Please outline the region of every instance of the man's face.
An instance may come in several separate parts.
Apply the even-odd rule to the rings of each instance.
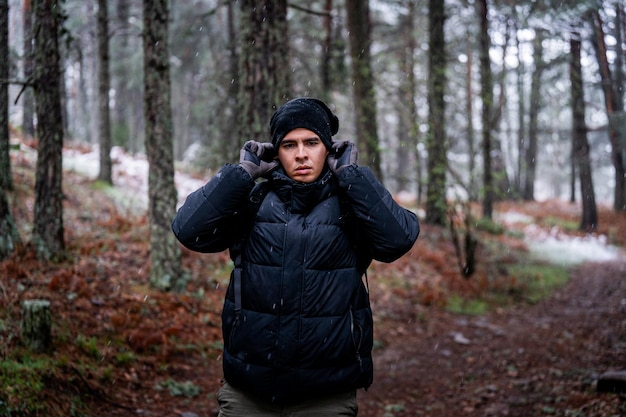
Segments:
[[[310,130],[303,128],[298,128],[289,132],[282,140],[279,145],[278,152],[278,158],[288,176],[293,180],[305,183],[310,183],[316,180],[322,173],[328,152],[325,146],[317,134]]]

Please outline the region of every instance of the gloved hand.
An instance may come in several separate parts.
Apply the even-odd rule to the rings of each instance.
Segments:
[[[276,153],[272,144],[270,143],[263,143],[255,141],[247,141],[242,148],[240,152],[240,164],[254,180],[269,173],[279,165],[279,161],[275,159]]]
[[[345,168],[350,165],[356,164],[358,156],[357,145],[349,141],[334,141],[327,157],[327,162],[332,172],[337,174]]]

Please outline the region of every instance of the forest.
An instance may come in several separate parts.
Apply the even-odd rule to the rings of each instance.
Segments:
[[[623,318],[626,266],[626,113],[624,109],[626,22],[622,0],[314,0],[307,2],[279,0],[0,0],[0,167],[0,416],[216,415],[221,372],[220,312],[232,265],[227,253],[195,254],[180,246],[171,232],[171,219],[188,193],[210,179],[225,163],[236,163],[245,140],[269,141],[269,118],[278,106],[296,96],[318,97],[329,103],[341,122],[336,139],[350,139],[358,145],[359,164],[369,166],[398,202],[418,214],[423,230],[412,251],[393,264],[372,263],[368,271],[371,302],[375,313],[375,384],[359,396],[360,416],[613,416],[626,414],[626,326]],[[553,252],[573,253],[574,261],[554,261]],[[561,244],[557,249],[546,249],[545,242]]]

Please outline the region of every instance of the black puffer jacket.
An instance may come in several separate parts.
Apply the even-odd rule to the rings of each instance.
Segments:
[[[232,260],[241,251],[241,286],[232,274],[222,314],[224,343],[224,375],[230,384],[267,401],[281,403],[295,402],[318,395],[342,392],[371,385],[373,374],[371,352],[373,340],[373,324],[368,295],[356,262],[365,256],[367,265],[373,259],[391,263],[411,248],[420,231],[416,216],[398,205],[366,167],[349,166],[337,177],[328,171],[315,183],[307,184],[292,181],[280,169],[273,173],[268,185],[269,191],[258,208],[253,226],[245,218],[250,215],[248,198],[255,183],[239,165],[227,165],[204,186],[190,195],[175,217],[172,227],[180,242],[190,249],[202,252],[214,252],[230,248]],[[240,292],[241,312],[236,311],[236,296]]]

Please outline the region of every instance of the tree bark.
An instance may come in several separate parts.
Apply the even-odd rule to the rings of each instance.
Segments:
[[[611,147],[611,157],[615,172],[614,207],[614,211],[626,211],[626,173],[622,156],[624,144],[620,142],[620,133],[617,121],[624,109],[623,101],[618,102],[615,88],[607,56],[607,48],[605,42],[605,34],[602,20],[598,11],[594,9],[591,13],[594,30],[594,35],[592,35],[592,43],[594,47],[602,81],[602,89],[604,94],[606,111],[609,122],[609,136]]]
[[[534,185],[536,174],[538,143],[538,117],[541,106],[541,79],[545,64],[543,60],[543,50],[542,43],[544,38],[542,30],[537,30],[533,45],[534,50],[533,59],[535,67],[532,76],[530,98],[528,133],[528,142],[525,151],[525,180],[522,198],[526,201],[534,201]]]
[[[11,172],[10,149],[9,118],[8,106],[9,106],[8,84],[5,82],[0,83],[0,189],[5,190],[13,190],[13,181]],[[0,80],[8,80],[9,78],[9,23],[9,11],[8,0],[0,0]]]
[[[235,16],[235,6],[232,1],[226,4],[227,10],[228,44],[228,50],[229,70],[232,80],[228,88],[229,92],[226,103],[227,110],[228,126],[236,126],[238,122],[238,92],[240,87],[239,64],[240,55],[237,46],[238,37],[237,26]],[[222,140],[221,144],[223,151],[223,160],[230,161],[237,161],[239,156],[239,152],[241,145],[238,140]]]
[[[10,160],[9,137],[8,96],[8,84],[2,83],[0,86],[0,260],[4,259],[22,242],[10,211],[8,199],[5,191],[13,189],[13,184]],[[8,0],[0,0],[0,57],[9,57],[8,30],[9,23],[8,18]],[[9,79],[9,63],[8,59],[3,59],[0,63],[0,79]]]
[[[346,0],[347,22],[349,34],[350,52],[352,63],[353,97],[354,102],[356,131],[361,163],[369,166],[373,173],[382,181],[383,179],[381,169],[380,150],[377,132],[377,116],[374,78],[371,66],[371,25],[369,17],[369,0]]]
[[[394,106],[398,118],[397,131],[397,141],[394,145],[395,153],[395,166],[391,166],[389,170],[396,182],[396,190],[408,191],[413,183],[419,166],[414,159],[417,149],[417,113],[415,103],[415,66],[414,2],[409,2],[407,13],[400,16],[399,21],[399,33],[403,35],[402,43],[403,47],[398,48],[398,61],[401,71],[405,76],[400,78],[397,92],[399,99]]]
[[[625,85],[624,51],[623,44],[624,40],[625,18],[624,10],[621,4],[621,1],[615,1],[615,21],[614,30],[616,42],[615,49],[615,83],[616,101],[621,112],[624,112],[624,98],[626,94]],[[624,140],[622,152],[626,151],[626,142]]]
[[[474,98],[473,87],[473,65],[474,59],[473,50],[474,46],[468,43],[467,50],[467,59],[465,71],[466,84],[465,88],[466,92],[465,101],[466,120],[467,122],[466,131],[468,147],[468,169],[469,173],[468,190],[468,197],[470,201],[478,201],[478,195],[475,176],[476,162],[476,149],[474,127],[474,107],[473,102]],[[469,39],[469,29],[467,35]]]
[[[240,44],[241,48],[240,63],[240,87],[238,96],[239,116],[239,135],[232,138],[241,146],[246,139],[266,142],[268,137],[268,124],[271,116],[275,109],[288,99],[291,91],[289,64],[289,56],[287,14],[287,0],[241,0]]]
[[[33,33],[32,26],[33,14],[30,0],[22,0],[22,7],[23,41],[23,73],[25,81],[32,81],[33,73],[33,57],[34,53],[33,46]],[[27,86],[22,95],[22,107],[23,111],[22,120],[22,133],[24,139],[35,137],[34,114],[34,101],[33,90]]]
[[[63,257],[65,248],[63,220],[62,163],[62,151],[64,138],[60,89],[61,75],[58,39],[60,12],[61,5],[56,1],[44,0],[35,0],[33,3],[35,36],[34,71],[34,86],[37,121],[38,153],[36,172],[34,214],[34,225],[32,239],[33,246],[39,258],[48,259]]]
[[[324,17],[324,32],[325,32],[320,69],[321,83],[322,88],[320,94],[320,98],[326,102],[330,100],[331,96],[331,92],[333,87],[331,74],[333,45],[333,16],[332,14],[333,0],[325,0],[325,10],[327,13]]]
[[[181,263],[181,250],[171,230],[171,220],[175,215],[177,195],[174,183],[173,138],[168,35],[168,0],[144,0],[143,5],[144,32],[143,36],[144,54],[144,109],[146,148],[149,165],[148,191],[149,195],[150,247],[150,282],[153,287],[162,290],[184,291],[186,282]]]
[[[516,38],[517,56],[519,64],[516,71],[518,103],[517,113],[518,121],[517,148],[518,153],[517,168],[517,173],[514,181],[514,185],[517,195],[523,195],[522,191],[525,186],[527,165],[525,160],[526,138],[524,126],[525,126],[525,114],[526,110],[525,95],[525,85],[524,80],[525,66],[523,62],[518,28],[516,26]]]
[[[130,6],[130,0],[116,0],[115,5],[115,20],[110,19],[111,23],[115,22],[117,36],[111,37],[109,44],[111,55],[111,62],[116,64],[110,66],[112,76],[110,80],[115,93],[115,105],[110,114],[112,132],[111,136],[113,141],[123,146],[130,152],[135,152],[141,149],[143,136],[135,115],[144,112],[141,101],[141,85],[137,86],[132,82],[134,70],[131,66],[132,58],[136,49],[135,39],[129,35],[132,30],[129,20],[131,16]]]
[[[573,154],[579,174],[581,191],[582,211],[582,215],[580,229],[587,232],[591,232],[596,230],[598,221],[593,184],[586,125],[585,120],[585,108],[581,61],[581,46],[580,35],[577,33],[572,33],[570,41],[571,56],[570,63],[570,71],[573,127],[572,132],[572,137],[574,154]]]
[[[0,261],[6,258],[21,245],[21,238],[19,232],[16,227],[12,216],[10,210],[8,199],[4,189],[0,188]]]
[[[623,43],[626,39],[625,33],[626,27],[626,17],[623,6],[621,1],[615,1],[615,19],[614,32],[616,41],[615,50],[615,62],[614,66],[615,82],[614,89],[616,93],[616,104],[617,102],[616,114],[613,121],[615,124],[615,129],[618,135],[617,140],[621,147],[621,159],[623,164],[626,165],[626,112],[624,106],[624,101],[626,93],[626,82],[624,56],[626,52],[623,47]],[[626,179],[623,192],[626,197]],[[626,204],[620,209],[621,210],[626,210]]]
[[[489,55],[490,43],[488,28],[488,9],[486,0],[477,0],[476,4],[480,23],[480,34],[479,39],[480,49],[479,53],[480,67],[482,110],[482,143],[483,165],[483,218],[492,219],[493,213],[494,191],[492,169],[492,141],[491,118],[493,103],[493,81]]]
[[[26,300],[22,302],[21,332],[22,341],[27,347],[36,352],[44,353],[49,350],[52,345],[51,324],[50,302],[46,300]]]
[[[98,57],[98,130],[100,157],[99,174],[97,179],[112,185],[112,163],[110,154],[111,150],[111,138],[110,115],[109,99],[110,81],[109,58],[109,36],[108,11],[107,6],[108,0],[98,0],[97,25]]]
[[[428,135],[427,140],[428,160],[427,164],[428,176],[425,223],[441,225],[446,224],[447,212],[446,192],[447,152],[445,126],[445,103],[444,99],[446,78],[446,63],[444,29],[445,21],[444,2],[439,0],[429,0],[429,51],[428,114]]]
[[[511,197],[511,185],[508,176],[502,142],[500,135],[492,133],[491,140],[492,147],[491,152],[492,156],[491,161],[492,177],[493,181],[494,199],[499,201]],[[506,20],[505,35],[502,44],[502,69],[498,75],[497,80],[499,92],[497,102],[494,100],[494,105],[491,111],[490,121],[489,126],[492,127],[491,132],[498,131],[507,105],[506,81],[508,69],[504,58],[508,55],[507,50],[509,42],[510,30],[510,19],[507,15]]]
[[[415,59],[417,47],[415,33],[415,22],[416,14],[415,10],[416,2],[409,1],[409,7],[407,19],[407,29],[408,34],[407,41],[408,54],[405,54],[406,60],[407,86],[407,95],[406,104],[408,107],[408,117],[409,133],[407,146],[412,149],[413,163],[413,167],[415,171],[416,193],[418,206],[422,201],[424,192],[423,191],[424,184],[423,180],[424,166],[421,162],[422,156],[418,145],[420,140],[419,133],[418,111],[416,101],[417,83],[415,73],[415,67],[416,63]]]

